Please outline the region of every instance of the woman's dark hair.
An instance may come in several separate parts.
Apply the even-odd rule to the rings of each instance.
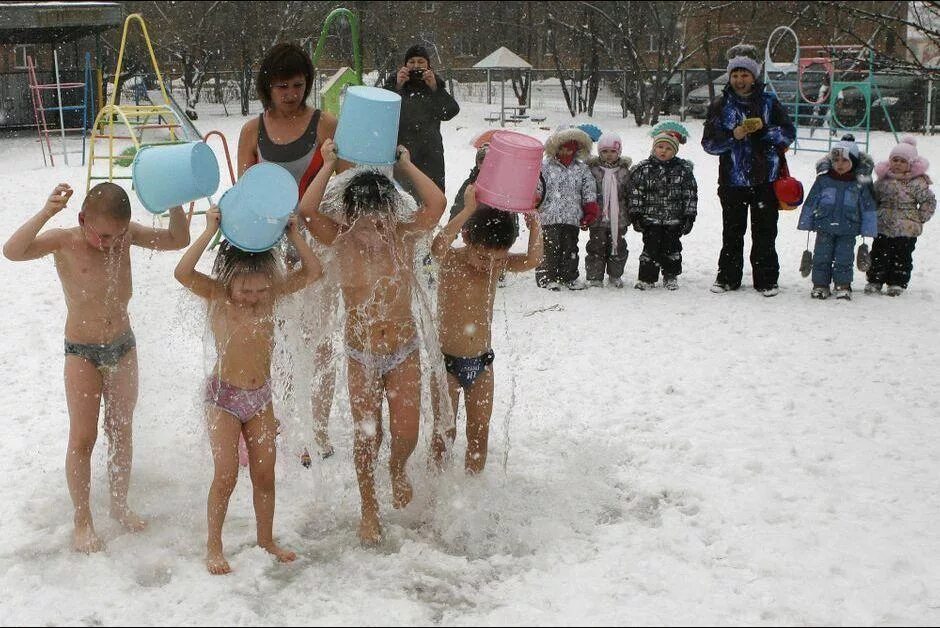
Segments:
[[[291,43],[282,43],[276,45],[268,51],[261,63],[257,74],[256,85],[257,93],[265,109],[269,109],[272,105],[271,94],[271,86],[273,81],[289,79],[302,74],[306,80],[305,90],[303,98],[305,103],[311,91],[314,71],[312,61],[306,52],[298,45]]]
[[[397,191],[390,179],[379,172],[371,170],[367,170],[352,177],[343,193],[342,199],[347,219],[352,224],[362,213],[392,213],[396,204]]]
[[[464,240],[469,244],[477,245],[491,249],[509,249],[516,240],[515,219],[510,213],[480,203],[477,209],[467,221],[462,230]]]
[[[258,273],[266,275],[272,280],[276,280],[280,275],[280,268],[276,258],[271,250],[257,253],[248,252],[238,248],[226,240],[223,240],[219,247],[218,251],[212,270],[212,274],[225,288],[227,292],[231,289],[231,284],[235,278],[242,275]]]

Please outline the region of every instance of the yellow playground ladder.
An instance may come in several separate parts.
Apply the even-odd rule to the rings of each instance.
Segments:
[[[170,141],[153,143],[179,143],[177,130],[183,127],[180,111],[174,107],[166,89],[143,17],[138,12],[128,16],[125,20],[114,79],[114,87],[107,103],[98,114],[95,120],[90,138],[86,186],[90,190],[92,180],[132,179],[130,175],[114,175],[114,162],[129,160],[133,157],[115,152],[115,141],[131,141],[135,153],[141,148],[144,132],[148,130],[164,129],[169,132]],[[163,104],[120,104],[119,87],[129,27],[132,21],[138,21],[163,98]],[[107,175],[94,175],[93,171],[96,161],[108,161]],[[107,155],[96,155],[96,144],[107,141]],[[115,134],[115,124],[124,125],[126,133]]]

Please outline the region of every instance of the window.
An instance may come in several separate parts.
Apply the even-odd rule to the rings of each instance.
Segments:
[[[476,37],[468,35],[460,35],[454,38],[454,52],[455,56],[461,57],[476,56],[478,53]]]
[[[27,65],[26,60],[27,56],[35,56],[35,46],[31,45],[27,45],[18,45],[14,46],[14,69],[26,69]]]

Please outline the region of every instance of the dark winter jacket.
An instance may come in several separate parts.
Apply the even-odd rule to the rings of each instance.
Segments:
[[[397,78],[394,74],[389,77],[384,86],[388,90],[398,93],[402,98],[398,142],[408,148],[414,165],[437,184],[440,189],[444,190],[445,176],[443,143],[440,131],[440,123],[451,119],[459,113],[459,106],[450,94],[445,89],[443,77],[437,76],[437,90],[433,91],[422,81],[407,81],[399,92],[397,88]]]
[[[619,205],[619,224],[622,229],[626,229],[628,222],[628,199],[629,191],[631,159],[623,157],[615,164]],[[592,157],[588,162],[589,168],[597,184],[597,200],[602,214],[595,225],[610,225],[610,217],[603,214],[606,202],[603,196],[603,187],[606,165],[597,157]]]
[[[693,171],[692,162],[675,157],[665,162],[651,156],[635,166],[631,172],[629,198],[629,217],[632,224],[673,225],[681,225],[688,219],[694,220],[697,213],[697,186]]]
[[[725,86],[723,95],[715,100],[709,107],[703,133],[702,145],[707,153],[720,156],[719,169],[719,184],[735,187],[750,187],[771,183],[779,177],[780,161],[778,150],[790,145],[795,139],[795,127],[774,93],[765,91],[764,86],[758,82],[754,87],[752,94],[745,98],[737,96],[730,85]],[[745,118],[760,117],[764,123],[762,128],[739,141],[734,138],[733,129],[743,123]]]
[[[826,173],[817,177],[802,207],[798,226],[800,230],[823,232],[835,235],[860,235],[873,238],[878,232],[876,205],[867,182],[859,177],[848,181],[838,180]]]

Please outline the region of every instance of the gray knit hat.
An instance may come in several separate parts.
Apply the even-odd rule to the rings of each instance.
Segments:
[[[757,49],[753,45],[745,44],[738,44],[728,49],[727,54],[728,61],[727,72],[729,76],[736,69],[743,69],[748,71],[754,76],[755,80],[759,79],[761,75]]]

